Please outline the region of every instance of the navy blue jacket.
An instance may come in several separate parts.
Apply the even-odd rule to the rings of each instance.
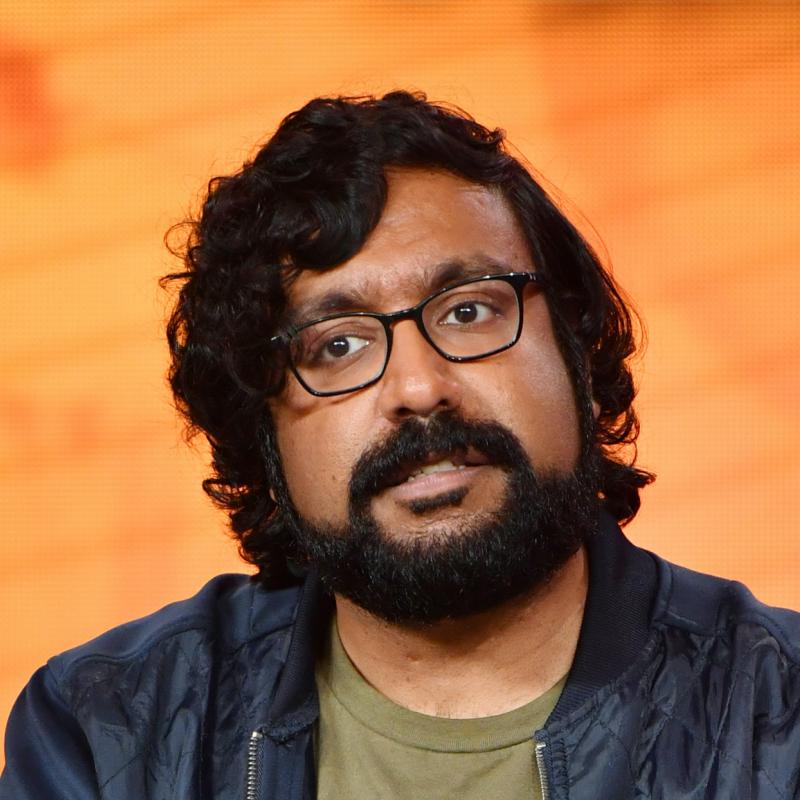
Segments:
[[[193,598],[116,629],[83,646],[56,657],[35,674],[14,707],[7,730],[7,766],[0,780],[1,800],[193,800],[197,798],[299,800],[316,796],[312,734],[318,712],[313,665],[332,607],[313,575],[299,588],[268,592],[243,575],[216,577]],[[534,732],[549,800],[646,799],[787,800],[800,797],[800,615],[759,604],[743,586],[682,569],[630,544],[608,519],[589,546],[590,588],[577,653],[563,694],[542,731]]]

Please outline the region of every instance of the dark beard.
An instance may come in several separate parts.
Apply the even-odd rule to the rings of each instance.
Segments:
[[[512,432],[495,422],[469,422],[451,413],[442,413],[425,425],[416,418],[405,421],[388,439],[365,452],[354,467],[350,483],[349,524],[341,527],[316,525],[300,518],[289,498],[283,480],[275,482],[284,524],[288,525],[297,560],[316,566],[325,585],[369,612],[392,623],[419,625],[476,614],[531,592],[546,583],[596,529],[598,515],[597,476],[593,459],[585,459],[572,474],[547,473],[537,478],[521,443]],[[459,530],[448,529],[403,539],[389,535],[378,525],[371,511],[371,499],[387,486],[387,477],[401,465],[421,461],[430,453],[451,453],[473,448],[506,473],[506,494],[499,508],[464,522]],[[421,515],[439,506],[459,504],[467,492],[455,492],[408,506],[412,512]]]

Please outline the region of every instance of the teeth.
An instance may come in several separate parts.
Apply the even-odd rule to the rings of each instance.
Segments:
[[[433,464],[423,466],[409,476],[408,481],[412,481],[423,475],[427,475],[443,471],[454,470],[463,470],[466,465],[456,465],[448,459],[444,459]]]

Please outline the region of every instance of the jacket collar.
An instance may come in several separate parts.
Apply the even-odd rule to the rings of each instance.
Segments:
[[[631,545],[611,516],[603,511],[597,533],[588,541],[589,581],[587,600],[575,657],[563,692],[547,723],[567,715],[598,690],[619,676],[639,654],[649,635],[651,609],[657,582],[655,561],[651,553]],[[316,571],[312,569],[306,577],[299,597],[293,632],[286,659],[273,699],[267,733],[273,738],[285,740],[317,719],[319,710],[315,681],[315,663],[332,611],[332,601],[323,588]]]
[[[284,741],[315,722],[319,715],[319,706],[315,680],[315,667],[317,658],[333,608],[333,601],[322,585],[316,569],[311,569],[306,576],[299,597],[293,630],[284,667],[280,675],[271,706],[266,731],[273,740]]]
[[[588,541],[589,581],[588,594],[575,657],[563,692],[547,723],[567,715],[601,688],[620,676],[639,655],[650,634],[650,617],[657,584],[657,571],[654,557],[649,552],[634,546],[624,535],[615,520],[607,512],[602,512],[598,532]]]

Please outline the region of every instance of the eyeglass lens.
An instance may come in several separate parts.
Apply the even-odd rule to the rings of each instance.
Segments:
[[[423,326],[435,348],[443,355],[459,358],[476,358],[503,348],[513,341],[517,333],[519,318],[519,308],[515,289],[504,280],[484,280],[458,286],[435,296],[426,303],[422,311]],[[386,328],[377,317],[353,315],[324,320],[305,327],[293,338],[291,354],[295,369],[309,387],[318,392],[339,392],[370,382],[384,370],[388,347]]]

